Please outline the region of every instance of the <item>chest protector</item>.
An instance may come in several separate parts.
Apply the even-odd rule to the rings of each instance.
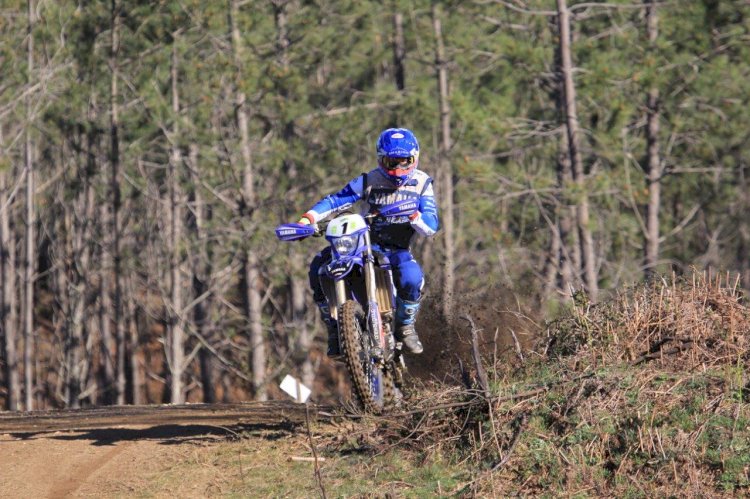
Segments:
[[[419,200],[432,182],[431,178],[425,173],[420,170],[416,170],[412,178],[405,184],[397,188],[376,169],[362,175],[363,181],[363,214],[375,212],[384,206],[403,200]],[[408,249],[415,232],[410,223],[409,217],[377,217],[371,225],[371,233],[372,241],[385,249]]]

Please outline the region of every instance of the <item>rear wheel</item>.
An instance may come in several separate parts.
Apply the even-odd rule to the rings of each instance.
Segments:
[[[394,401],[395,388],[392,370],[383,370],[379,364],[374,361],[370,353],[374,345],[370,344],[369,336],[366,331],[366,316],[360,304],[350,299],[341,307],[340,328],[341,342],[343,349],[343,354],[353,382],[355,392],[365,411],[379,413]]]

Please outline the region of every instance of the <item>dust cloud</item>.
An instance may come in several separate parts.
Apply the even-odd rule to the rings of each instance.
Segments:
[[[452,316],[447,319],[443,317],[441,300],[433,295],[425,297],[417,323],[417,329],[425,349],[421,355],[407,355],[406,359],[410,377],[423,381],[438,381],[446,383],[460,382],[459,360],[466,366],[473,366],[471,336],[472,322],[478,333],[478,341],[480,352],[486,363],[493,364],[515,356],[516,346],[513,337],[514,333],[522,350],[528,349],[540,334],[538,313],[526,304],[529,300],[512,289],[499,285],[492,285],[479,290],[457,294],[454,304]]]

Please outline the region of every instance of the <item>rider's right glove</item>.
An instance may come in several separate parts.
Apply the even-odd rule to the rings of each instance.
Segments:
[[[314,219],[308,214],[306,213],[302,215],[302,216],[297,223],[304,225],[309,225],[314,224]]]
[[[311,225],[315,231],[314,236],[318,237],[322,235],[317,224],[314,221],[313,217],[306,212],[299,220],[297,223],[303,225]]]

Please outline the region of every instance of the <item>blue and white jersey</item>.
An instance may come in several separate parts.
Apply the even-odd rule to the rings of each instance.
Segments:
[[[415,232],[429,237],[435,234],[439,227],[438,215],[431,178],[424,172],[417,169],[410,180],[400,187],[395,187],[378,167],[350,181],[340,192],[327,196],[314,205],[305,215],[315,223],[331,215],[347,209],[359,203],[359,210],[362,215],[376,211],[381,207],[400,201],[412,199],[418,200],[418,211],[410,217],[399,217],[377,218],[372,223],[372,234],[373,242],[385,248],[407,249]]]

